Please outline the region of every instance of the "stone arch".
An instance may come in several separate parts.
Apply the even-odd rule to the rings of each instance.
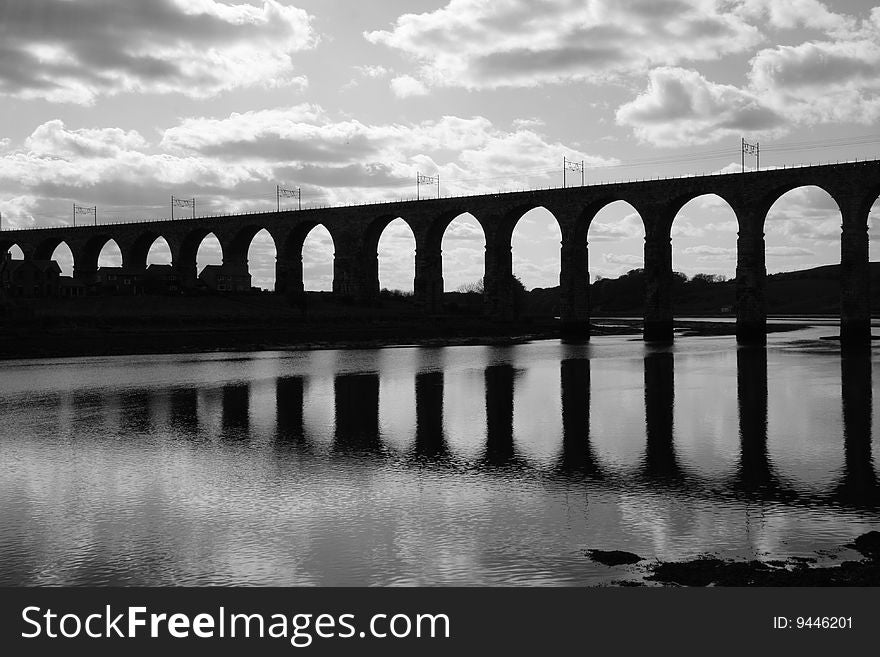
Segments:
[[[766,269],[769,274],[808,268],[824,264],[837,264],[839,260],[839,250],[842,215],[839,203],[828,189],[819,184],[789,185],[782,193],[773,195],[774,200],[764,213],[763,229],[766,245]]]
[[[124,265],[122,251],[118,242],[113,237],[103,242],[97,253],[97,263],[98,267],[120,267]]]
[[[809,188],[818,188],[834,201],[840,211],[839,202],[834,190],[831,186],[824,184],[822,180],[816,180],[809,178],[805,178],[791,181],[773,187],[756,199],[750,204],[754,212],[763,221],[758,228],[764,230],[768,214],[779,201],[785,196],[800,189]]]
[[[534,210],[542,209],[550,214],[562,233],[563,229],[557,213],[550,210],[545,204],[531,201],[506,209],[485,222],[481,221],[486,239],[486,250],[484,284],[484,301],[487,314],[497,319],[508,320],[518,318],[525,310],[525,297],[514,278],[512,245],[513,233],[517,225],[524,216]]]
[[[414,291],[415,272],[416,242],[415,235],[409,223],[402,218],[398,217],[389,222],[382,230],[376,245],[377,257],[377,273],[380,289],[408,293]]]
[[[49,237],[37,243],[37,244],[34,250],[34,259],[49,259],[55,251],[58,246],[65,241],[59,237]]]
[[[360,253],[360,267],[362,272],[364,288],[363,293],[367,300],[377,298],[380,290],[379,269],[379,242],[386,228],[393,222],[400,219],[413,235],[413,243],[415,243],[415,232],[412,225],[406,218],[395,214],[387,214],[375,218],[367,227],[364,233]],[[413,271],[415,268],[415,249],[413,249]]]
[[[208,236],[213,236],[220,245],[220,261],[223,262],[223,244],[209,228],[201,227],[191,231],[184,236],[180,244],[180,248],[177,258],[176,267],[180,284],[183,288],[195,288],[197,281],[197,255],[202,244]]]
[[[74,276],[79,277],[88,277],[97,272],[99,266],[99,260],[105,247],[111,243],[119,253],[118,261],[121,267],[121,250],[115,239],[109,234],[102,233],[93,236],[88,239],[77,248],[72,248],[74,259]],[[37,251],[44,251],[54,252],[61,239],[46,241]],[[105,266],[111,266],[105,258]],[[115,257],[113,266],[115,266]]]
[[[60,241],[51,252],[49,258],[57,262],[61,270],[61,276],[72,277],[74,274],[75,260],[73,252],[70,246],[64,241]]]
[[[152,243],[146,254],[146,266],[149,267],[154,264],[174,266],[174,252],[171,244],[165,237],[160,235]]]
[[[631,270],[644,268],[644,240],[646,232],[643,215],[636,206],[624,198],[615,198],[602,200],[589,206],[587,219],[578,223],[577,241],[582,240],[589,245],[590,280],[594,284],[600,279],[615,278]],[[608,246],[620,245],[621,241],[625,243],[623,250],[609,251]]]
[[[469,212],[461,212],[455,216],[438,223],[443,225],[438,247],[442,261],[443,292],[449,292],[470,286],[475,290],[482,289],[482,282],[485,272],[485,253],[486,241],[485,230],[475,216]],[[454,272],[448,268],[452,259],[459,263]],[[450,258],[446,255],[457,251],[456,255]],[[461,243],[461,247],[456,248],[455,243]]]
[[[532,208],[522,214],[513,226],[510,244],[513,276],[522,283],[526,290],[534,288],[550,288],[558,286],[561,269],[561,260],[562,226],[557,214],[543,205]],[[549,267],[542,268],[540,263],[550,263]]]
[[[335,254],[335,238],[328,225],[319,222],[305,221],[297,224],[289,231],[284,239],[276,243],[277,252],[276,273],[276,292],[296,295],[304,293],[307,289],[305,273],[309,268],[312,253],[306,253],[306,241],[311,239],[315,229],[321,227],[329,238],[331,251],[330,258],[330,290],[333,290],[334,274],[333,261]]]
[[[52,237],[39,242],[33,250],[33,256],[35,259],[46,260],[52,259],[58,263],[62,270],[62,275],[67,276],[73,276],[75,265],[75,259],[72,247],[65,241],[60,238]],[[61,247],[64,247],[64,251],[60,255],[58,252]]]
[[[161,241],[168,249],[171,259],[170,264],[174,265],[173,255],[173,251],[169,242],[162,234],[152,231],[147,231],[137,236],[127,252],[123,252],[124,262],[125,266],[137,269],[145,269],[148,265],[148,258],[154,247]]]
[[[276,277],[277,245],[274,237],[268,229],[262,229],[254,235],[248,248],[246,261],[249,272],[252,278],[252,286],[268,291],[274,291],[277,283]]]
[[[671,234],[672,258],[674,273],[672,294],[673,306],[681,311],[684,307],[698,314],[714,313],[733,314],[736,303],[737,240],[739,225],[739,218],[732,204],[723,196],[714,191],[697,195],[691,195],[683,204],[675,203],[676,211],[672,221]],[[698,214],[703,216],[694,222],[690,217]],[[713,240],[711,232],[717,233]]]
[[[24,252],[20,245],[15,242],[4,241],[0,241],[0,252],[7,254],[14,260],[23,260],[25,256]]]
[[[237,230],[234,234],[231,239],[221,239],[223,250],[223,263],[234,263],[238,264],[247,262],[249,249],[256,235],[264,230],[270,234],[273,242],[278,242],[267,226],[260,224],[250,224]]]
[[[225,269],[233,268],[238,275],[251,277],[252,285],[266,289],[275,289],[277,282],[277,269],[276,265],[278,248],[278,240],[267,227],[261,224],[250,224],[235,232],[231,240],[222,244],[222,264]]]

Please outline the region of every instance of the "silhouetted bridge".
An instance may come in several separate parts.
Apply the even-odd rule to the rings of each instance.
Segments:
[[[97,274],[99,252],[112,239],[120,246],[124,268],[145,269],[148,250],[159,236],[167,241],[181,286],[196,286],[196,254],[202,240],[212,232],[221,243],[223,266],[238,271],[247,264],[248,247],[256,233],[266,228],[276,244],[276,292],[303,291],[302,247],[308,233],[317,225],[324,225],[334,241],[333,292],[368,304],[379,295],[377,243],[386,225],[400,217],[412,228],[416,243],[414,297],[426,314],[439,312],[443,290],[441,241],[446,228],[455,217],[470,212],[482,226],[486,239],[484,289],[486,314],[502,320],[512,318],[515,312],[511,249],[512,231],[525,212],[541,206],[553,214],[561,229],[560,314],[565,331],[586,334],[590,315],[587,233],[592,220],[605,205],[622,200],[635,207],[645,227],[644,265],[646,286],[644,338],[654,340],[671,340],[673,316],[671,289],[673,281],[671,231],[675,216],[687,202],[702,195],[715,194],[730,204],[738,221],[736,284],[737,339],[741,342],[763,342],[766,330],[764,221],[771,206],[782,194],[802,186],[819,186],[835,200],[841,212],[841,337],[849,343],[870,340],[868,214],[880,191],[880,160],[859,162],[541,190],[328,208],[91,226],[12,230],[0,232],[0,249],[3,253],[17,243],[26,258],[48,259],[63,241],[74,254],[74,277],[87,282]]]

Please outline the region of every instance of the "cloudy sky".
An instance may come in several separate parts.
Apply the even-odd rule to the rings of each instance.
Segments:
[[[865,0],[262,0],[0,0],[0,208],[4,228],[70,224],[72,203],[97,207],[99,222],[168,217],[170,196],[196,197],[200,214],[275,208],[275,186],[301,187],[304,206],[414,197],[416,172],[440,176],[442,195],[562,185],[562,157],[585,162],[587,182],[739,169],[741,136],[762,143],[762,167],[877,157],[880,150],[880,8]],[[819,189],[793,190],[774,206],[767,221],[768,271],[781,271],[839,262],[839,215],[833,201]],[[732,211],[716,197],[702,197],[683,208],[672,231],[675,270],[734,275],[736,227]],[[590,230],[591,275],[615,276],[642,264],[643,229],[632,208],[620,202],[602,210]],[[557,285],[559,233],[552,215],[536,209],[521,220],[514,235],[514,269],[528,287]],[[482,233],[473,219],[463,215],[450,226],[443,241],[445,286],[450,289],[482,277]],[[412,289],[414,240],[399,220],[387,228],[379,245],[382,287]],[[330,283],[332,242],[320,226],[309,236],[304,253],[308,288],[327,289]],[[250,263],[255,285],[273,287],[274,244],[261,233],[251,246]],[[200,251],[200,264],[217,261],[218,247],[208,238]],[[872,220],[872,260],[880,259],[880,219]],[[168,261],[167,245],[158,242],[150,262]],[[101,255],[104,265],[119,260],[112,242]],[[69,271],[69,253],[63,245],[55,255]],[[580,184],[580,173],[569,173],[568,184]]]

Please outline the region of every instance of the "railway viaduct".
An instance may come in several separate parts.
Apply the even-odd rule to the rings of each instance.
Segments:
[[[673,279],[671,232],[676,213],[691,199],[715,193],[732,207],[738,223],[736,281],[737,340],[742,343],[762,343],[766,337],[764,221],[771,206],[782,194],[801,186],[818,186],[836,201],[841,215],[841,339],[850,344],[870,341],[868,218],[871,207],[880,194],[880,160],[858,162],[516,192],[339,207],[71,227],[6,230],[0,232],[0,253],[18,244],[26,258],[49,259],[58,245],[65,242],[73,252],[75,277],[87,281],[97,273],[100,250],[111,238],[120,246],[124,268],[146,268],[147,253],[155,239],[165,238],[171,250],[173,263],[182,287],[196,286],[196,254],[202,239],[212,232],[220,240],[224,267],[246,267],[249,244],[256,233],[266,228],[276,244],[276,291],[282,293],[303,290],[302,246],[308,233],[317,225],[325,226],[334,241],[333,293],[370,304],[379,294],[377,244],[385,226],[400,217],[412,228],[416,243],[414,297],[426,314],[439,312],[443,291],[441,239],[448,224],[463,212],[473,214],[485,233],[484,305],[488,315],[501,320],[511,319],[514,309],[511,239],[515,224],[528,211],[542,206],[556,217],[561,231],[560,312],[563,327],[568,333],[587,335],[590,315],[587,233],[592,219],[605,206],[620,199],[632,205],[643,220],[645,231],[644,258],[645,281],[644,337],[648,340],[672,339],[673,308],[670,294]]]

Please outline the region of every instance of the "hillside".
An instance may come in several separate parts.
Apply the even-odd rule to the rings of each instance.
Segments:
[[[837,314],[839,310],[839,265],[829,265],[809,269],[773,274],[767,277],[766,295],[768,313],[781,315],[820,314]],[[707,275],[699,274],[690,279],[676,272],[673,287],[673,305],[677,315],[716,315],[734,313],[735,280],[722,281]],[[591,284],[591,309],[593,315],[642,315],[644,288],[644,277],[642,269],[635,269],[616,279],[600,279]],[[537,288],[527,293],[526,313],[535,316],[558,315],[559,288]],[[870,266],[871,278],[871,305],[873,314],[880,314],[880,262],[872,262]]]

